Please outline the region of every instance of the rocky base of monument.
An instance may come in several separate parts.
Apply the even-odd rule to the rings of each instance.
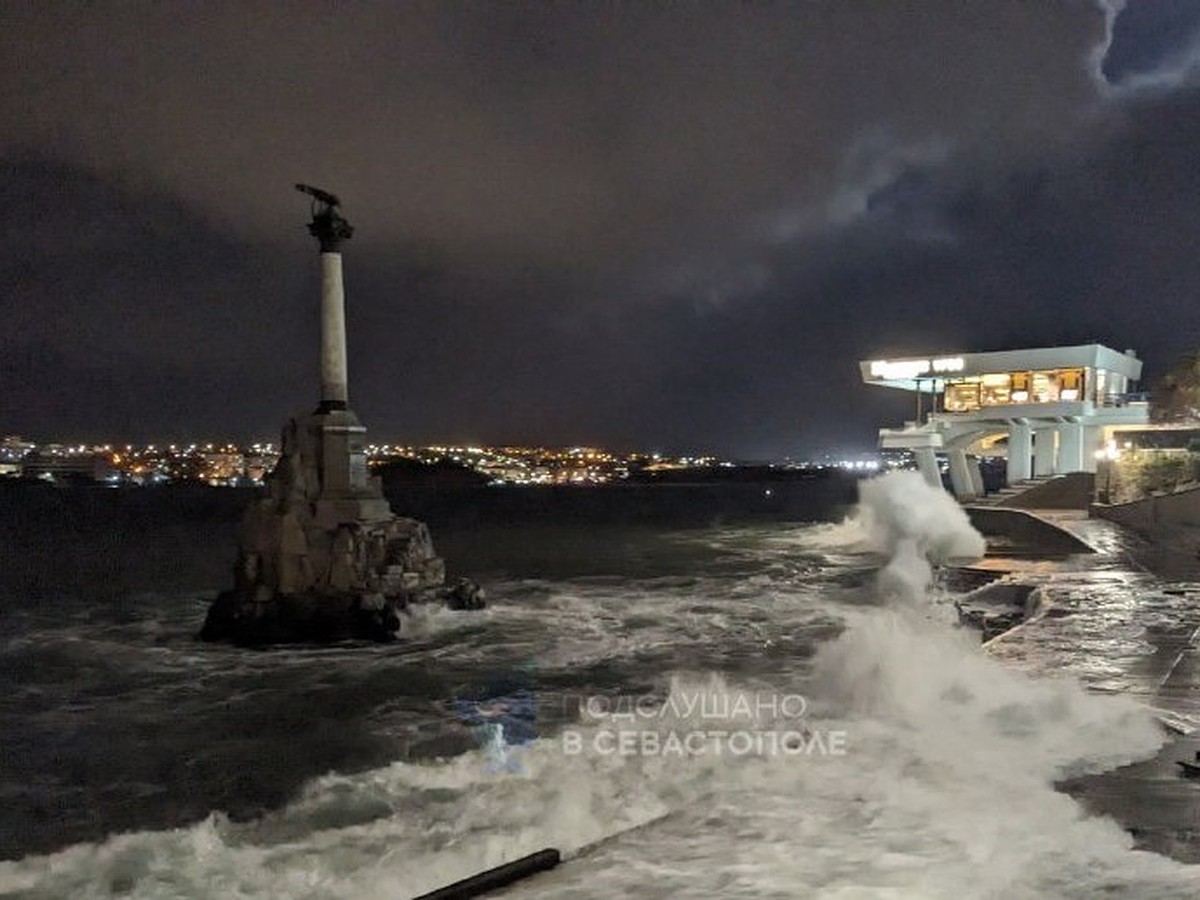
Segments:
[[[246,645],[301,642],[328,642],[352,639],[391,641],[404,634],[404,620],[414,604],[441,603],[455,609],[477,609],[485,606],[481,588],[464,578],[447,586],[444,563],[435,553],[427,527],[421,521],[393,515],[375,479],[364,479],[330,494],[321,481],[322,439],[345,428],[346,413],[292,419],[283,429],[283,454],[269,483],[268,496],[251,506],[243,517],[233,589],[220,594],[210,608],[200,638]]]
[[[437,602],[457,610],[481,609],[486,604],[481,589],[468,579],[460,579],[454,583],[411,595],[388,596],[378,593],[334,593],[309,591],[295,594],[250,595],[236,589],[221,593],[210,608],[200,635],[202,640],[228,642],[243,646],[258,646],[287,643],[329,643],[346,640],[393,641],[403,636],[405,621],[415,604]]]

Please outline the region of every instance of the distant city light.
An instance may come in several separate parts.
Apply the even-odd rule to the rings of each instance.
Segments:
[[[740,467],[811,471],[840,470],[855,476],[869,475],[883,467],[894,468],[912,464],[909,459],[865,455],[772,463],[740,463],[707,453],[672,456],[660,451],[617,453],[586,445],[563,448],[508,445],[499,447],[438,445],[422,447],[383,442],[366,446],[367,464],[376,470],[403,459],[426,465],[454,465],[479,473],[489,485],[590,486],[636,479],[687,480],[691,471],[701,480]],[[170,482],[186,482],[218,487],[262,486],[280,458],[280,449],[273,443],[258,441],[242,445],[226,441],[200,440],[123,446],[49,443],[38,444],[11,435],[0,441],[0,477],[29,477],[57,481],[90,481],[116,487],[159,485]],[[770,498],[774,492],[767,488],[763,495]]]

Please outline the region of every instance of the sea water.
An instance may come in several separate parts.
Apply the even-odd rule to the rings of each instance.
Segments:
[[[492,605],[470,614],[426,609],[406,623],[408,640],[389,647],[284,648],[254,653],[194,643],[207,595],[189,584],[214,577],[199,558],[153,590],[26,579],[6,585],[12,599],[0,623],[3,726],[0,897],[411,897],[543,847],[560,848],[567,863],[512,890],[521,897],[1194,897],[1200,893],[1197,869],[1139,849],[1116,821],[1089,814],[1054,782],[1151,755],[1165,739],[1154,710],[1119,691],[1096,692],[1045,663],[1034,675],[992,659],[972,632],[956,627],[949,591],[937,585],[936,566],[980,554],[983,542],[949,499],[902,472],[864,485],[862,505],[848,518],[830,505],[808,522],[735,522],[715,514],[705,524],[539,521],[529,526],[442,528],[443,546],[475,547]],[[1142,575],[1126,582],[1125,608],[1162,594]],[[1113,591],[1112,568],[1095,577],[1101,590]],[[1034,658],[1045,662],[1056,650],[1042,644]],[[1096,637],[1092,657],[1112,645]]]

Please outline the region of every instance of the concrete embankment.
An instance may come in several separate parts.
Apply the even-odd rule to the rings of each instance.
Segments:
[[[1146,543],[1138,560],[1148,568],[1165,577],[1184,578],[1200,578],[1200,484],[1194,488],[1120,504],[1097,504],[1090,507],[1089,512],[1091,516],[1118,524],[1139,535]]]
[[[1002,499],[993,505],[1000,507],[1040,510],[1087,510],[1091,504],[1094,494],[1094,474],[1081,472],[1067,474],[1032,484],[1009,497]]]
[[[1079,472],[1079,477],[1067,476],[1007,490],[1001,500],[964,506],[972,525],[987,539],[987,558],[959,570],[956,580],[968,584],[973,577],[979,580],[956,605],[962,622],[979,630],[986,642],[1030,618],[1043,604],[1037,582],[1063,567],[1080,568],[1088,566],[1082,559],[1095,554],[1095,549],[1079,534],[1076,519],[1083,517],[1091,491],[1091,475]],[[1033,507],[1033,501],[1048,504],[1044,507]]]
[[[1145,533],[1151,533],[1158,529],[1193,528],[1200,529],[1200,484],[1195,487],[1168,494],[1156,495],[1122,504],[1096,504],[1091,507],[1091,514]]]
[[[983,631],[988,655],[1035,675],[1074,677],[1092,690],[1138,699],[1176,734],[1154,757],[1101,774],[1070,778],[1058,786],[1092,813],[1111,816],[1131,833],[1137,847],[1200,864],[1200,779],[1182,778],[1177,762],[1195,760],[1200,743],[1200,653],[1200,565],[1195,550],[1200,544],[1200,490],[1114,507],[1092,507],[1091,518],[1061,510],[1042,510],[1037,514],[998,508],[967,509],[977,527],[988,536],[990,557],[973,568],[1001,575],[1003,579],[969,594],[959,605],[963,620]],[[1076,542],[1088,546],[1090,553],[1067,549]],[[1013,541],[1015,552],[1008,557],[1006,541]]]
[[[956,604],[961,622],[979,631],[984,641],[989,641],[1044,611],[1044,598],[1038,586],[1057,572],[1088,568],[1097,550],[1070,527],[1080,527],[1075,520],[1083,517],[1083,511],[1043,510],[1036,512],[1025,509],[994,506],[966,506],[965,510],[972,524],[987,539],[987,556],[971,565],[958,568],[952,581],[967,592]]]
[[[1095,552],[1091,546],[1069,531],[1029,510],[1004,507],[968,506],[964,507],[973,526],[988,539],[989,551],[1018,556],[1053,557]]]

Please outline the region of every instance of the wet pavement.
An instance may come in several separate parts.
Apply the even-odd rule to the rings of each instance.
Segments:
[[[1200,863],[1200,779],[1184,774],[1176,761],[1196,761],[1200,743],[1195,724],[1200,718],[1200,660],[1196,641],[1200,630],[1190,624],[1146,635],[1155,649],[1139,672],[1143,678],[1140,685],[1146,703],[1163,712],[1163,721],[1191,733],[1179,733],[1156,757],[1098,776],[1083,777],[1063,784],[1062,788],[1083,802],[1089,810],[1112,816],[1134,835],[1137,845],[1191,863]]]
[[[1200,863],[1200,777],[1188,777],[1176,761],[1195,761],[1200,750],[1200,562],[1181,545],[1157,546],[1111,523],[1086,517],[1085,513],[1038,511],[1039,515],[1081,537],[1098,552],[1050,560],[988,558],[978,568],[1022,582],[1036,584],[1043,590],[1039,610],[1029,621],[987,643],[988,653],[1017,667],[1044,675],[1069,674],[1096,691],[1129,694],[1155,711],[1172,737],[1157,756],[1099,775],[1079,777],[1062,783],[1060,788],[1078,799],[1090,812],[1112,816],[1134,836],[1135,845],[1190,863]]]

